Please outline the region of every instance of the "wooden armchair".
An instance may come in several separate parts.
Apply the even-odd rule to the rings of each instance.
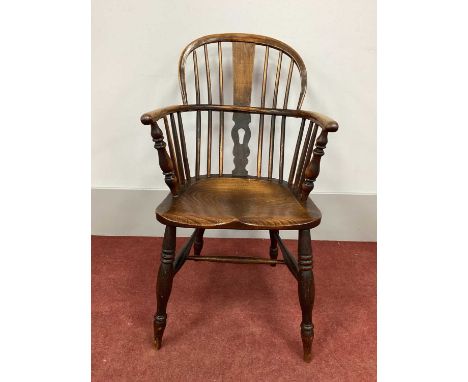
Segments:
[[[320,224],[321,212],[309,197],[320,170],[320,162],[326,146],[328,133],[337,131],[339,124],[324,115],[300,110],[305,96],[307,84],[306,68],[299,54],[286,44],[268,37],[246,34],[219,34],[202,37],[189,44],[182,52],[179,63],[179,78],[183,104],[155,110],[141,116],[141,123],[151,126],[151,133],[165,180],[171,192],[156,210],[157,220],[166,225],[156,289],[157,299],[157,311],[154,317],[154,342],[159,350],[167,319],[166,308],[171,291],[173,278],[187,260],[258,264],[284,264],[298,281],[298,292],[302,314],[301,333],[305,361],[310,362],[313,336],[312,311],[314,300],[314,281],[310,229]],[[269,230],[271,241],[269,257],[201,256],[204,230],[216,229]],[[298,230],[298,261],[286,248],[279,235],[279,230]],[[194,232],[179,253],[175,255],[176,227],[194,227]],[[229,133],[232,139],[233,167],[228,175],[225,170],[228,165],[225,155],[229,141],[225,140],[225,127],[231,120],[228,115],[232,115],[233,125]],[[292,81],[297,77],[298,93],[296,109],[288,109]],[[249,154],[256,145],[256,175],[249,175],[247,166]],[[253,84],[257,78],[261,84],[259,106],[252,106],[253,95],[256,89]],[[187,76],[193,76],[193,92],[195,103],[188,104]],[[194,118],[194,139],[187,138],[190,113]],[[260,60],[260,71],[254,71],[255,52]],[[224,91],[231,71],[232,92]],[[193,72],[186,74],[186,64],[189,59],[193,64]],[[263,156],[264,139],[268,145],[268,157]],[[277,260],[278,244],[283,255],[283,260]],[[189,160],[189,149],[194,149],[194,161]],[[250,147],[249,140],[256,136],[257,144]],[[206,161],[205,170],[201,168],[202,155]],[[204,65],[199,64],[199,56],[204,56]],[[278,99],[282,99],[282,108],[277,108]],[[272,99],[270,108],[266,103],[266,99]],[[212,142],[214,133],[219,144]],[[194,245],[194,256],[188,255]],[[217,163],[211,159],[217,153]],[[226,63],[232,56],[231,67]],[[199,84],[206,81],[206,89]],[[275,71],[269,75],[271,66]],[[227,104],[232,95],[232,104]]]

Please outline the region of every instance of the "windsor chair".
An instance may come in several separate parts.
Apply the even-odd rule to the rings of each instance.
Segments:
[[[310,229],[316,227],[321,222],[321,212],[308,196],[319,174],[321,158],[324,154],[328,133],[337,131],[338,123],[321,114],[301,110],[307,87],[307,76],[304,62],[295,50],[278,40],[258,35],[230,33],[205,36],[195,40],[184,49],[179,59],[179,80],[183,104],[159,109],[143,114],[140,122],[151,127],[151,134],[163,174],[171,192],[156,209],[157,220],[166,226],[156,287],[157,311],[154,317],[154,339],[157,350],[161,346],[167,318],[166,309],[172,286],[173,278],[187,260],[255,264],[284,264],[297,280],[299,300],[302,312],[301,332],[304,360],[310,363],[313,336],[312,311],[315,293]],[[204,230],[215,229],[269,230],[270,244],[269,257],[201,256]],[[298,230],[298,261],[287,249],[279,235],[279,230]],[[175,255],[176,227],[194,227],[194,232],[179,252]],[[233,123],[230,131],[232,140],[233,167],[229,175],[225,154],[231,142],[225,139],[225,130],[231,114]],[[257,142],[256,162],[250,164],[255,175],[249,175],[250,138],[255,138]],[[299,94],[295,109],[288,109],[289,98],[294,89]],[[263,159],[264,132],[267,128],[268,158]],[[284,94],[282,108],[277,107],[280,94]],[[185,70],[188,61],[193,63],[193,72]],[[219,143],[214,150],[213,129]],[[232,77],[232,90],[224,91]],[[205,58],[200,70],[199,55]],[[187,87],[188,79],[194,83],[194,88]],[[201,169],[202,156],[206,166],[206,171]],[[278,259],[278,245],[284,258]],[[253,86],[257,79],[261,84],[261,88]],[[275,69],[274,76],[269,74],[271,66]],[[185,127],[193,124],[195,132]],[[211,161],[216,152],[218,161]],[[195,254],[189,256],[193,245]],[[202,148],[202,140],[206,142],[206,148]],[[259,97],[253,96],[259,88]],[[254,107],[255,99],[261,101]],[[206,88],[199,83],[206,81]],[[281,125],[277,130],[277,118]],[[190,157],[190,149],[196,152]],[[279,141],[279,150],[274,150]],[[226,62],[231,58],[231,66]]]

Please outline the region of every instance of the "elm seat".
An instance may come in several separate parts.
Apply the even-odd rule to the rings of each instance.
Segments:
[[[208,178],[203,178],[187,187],[178,197],[174,198],[170,195],[156,208],[157,220],[166,225],[176,225],[180,227],[207,228],[218,229],[222,228],[233,229],[274,229],[278,230],[297,229],[309,229],[319,225],[321,218],[321,212],[310,198],[305,203],[301,203],[286,184],[271,180],[252,178],[235,178],[219,177],[215,175]]]

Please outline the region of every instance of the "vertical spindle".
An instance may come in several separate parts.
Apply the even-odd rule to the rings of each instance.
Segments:
[[[195,173],[195,177],[197,181],[200,177],[200,160],[201,140],[201,112],[197,110],[196,115],[196,154]]]
[[[263,70],[262,90],[261,97],[261,107],[264,108],[265,106],[266,89],[267,79],[268,67],[269,53],[269,49],[268,45],[265,49],[264,67]]]
[[[271,125],[270,134],[269,151],[268,172],[268,179],[272,179],[273,163],[274,148],[275,128],[275,121],[274,116],[271,116]]]
[[[297,160],[302,139],[305,123],[305,119],[302,119],[295,148],[293,156],[290,170],[289,174],[288,185],[292,187],[294,177],[296,170],[297,164]]]
[[[171,126],[172,130],[172,134],[174,142],[175,149],[175,153],[177,157],[177,165],[179,176],[179,180],[181,184],[185,184],[186,182],[184,177],[183,162],[180,145],[179,139],[178,135],[175,121],[173,113],[171,113],[170,116]]]
[[[287,109],[291,83],[292,76],[294,64],[294,62],[291,58],[288,74],[286,86],[284,101],[283,105],[283,109]]]
[[[222,176],[223,172],[223,160],[224,138],[224,112],[220,111],[219,130],[219,176]],[[222,53],[222,49],[221,42],[218,42],[218,47],[219,81],[219,96],[220,104],[222,105],[224,104],[223,89],[223,74]]]
[[[268,175],[268,179],[272,178],[274,155],[275,132],[276,116],[271,116],[270,140],[269,154]],[[275,80],[275,84],[272,104],[272,108],[276,108],[279,84],[281,69],[282,61],[282,57],[283,53],[280,51],[279,53]]]
[[[184,166],[185,176],[186,182],[190,183],[191,178],[190,177],[190,170],[188,160],[186,145],[185,136],[184,132],[182,119],[181,114],[180,112],[177,112],[178,122],[179,132],[182,151]]]
[[[259,133],[258,140],[257,163],[257,177],[261,177],[262,154],[263,142],[264,120],[264,115],[262,114],[259,118]],[[267,82],[268,56],[269,58],[269,49],[268,45],[265,49],[265,53],[263,73],[262,87],[261,100],[261,107],[264,108],[265,106],[266,84]]]
[[[208,126],[207,147],[207,177],[211,177],[211,162],[212,142],[212,111],[208,111]]]
[[[184,105],[188,104],[187,95],[186,82],[185,73],[185,69],[186,57],[184,57],[181,61],[179,67],[179,77],[181,92],[182,97],[182,101]]]
[[[286,118],[284,115],[282,118],[281,124],[280,145],[280,150],[279,171],[279,182],[283,182],[284,161],[284,157],[285,137],[285,122]]]
[[[305,158],[309,145],[310,138],[312,131],[312,126],[313,122],[311,121],[310,121],[306,136],[303,143],[301,155],[297,169],[294,184],[294,189],[295,189],[299,186],[299,182],[303,172],[303,169],[305,165]]]
[[[208,111],[208,126],[207,149],[207,177],[211,177],[211,163],[212,141],[212,111]],[[210,68],[208,54],[207,46],[205,43],[204,48],[205,66],[207,82],[208,100],[208,104],[212,104],[211,81]]]
[[[281,71],[282,61],[283,52],[281,50],[279,53],[277,67],[275,80],[274,95],[273,94],[272,108],[276,108],[277,102],[278,91],[280,78]]]
[[[316,137],[318,128],[318,125],[314,123],[314,125],[312,135],[309,142],[309,145],[305,159],[305,160],[300,179],[300,181],[298,186],[300,190],[300,188],[304,180],[304,174],[307,167],[310,161]]]
[[[175,152],[173,140],[168,121],[166,116],[164,116],[164,123],[169,147],[170,155],[174,167],[174,171],[177,179],[181,179],[179,172],[179,169]]]
[[[200,159],[201,137],[201,112],[197,110],[196,115],[196,156],[195,173],[195,177],[197,181],[200,176]],[[196,94],[196,104],[200,104],[200,93],[199,76],[197,55],[196,50],[193,50],[193,59],[195,80]]]
[[[193,58],[194,72],[195,78],[194,76],[195,81],[196,93],[196,104],[200,104],[200,91],[199,76],[198,63],[196,50],[193,50]]]
[[[195,176],[198,181],[200,174],[200,158],[201,136],[201,112],[197,110],[196,115],[196,172]],[[194,72],[195,76],[196,98],[196,104],[200,104],[200,92],[199,77],[198,62],[196,50],[193,50],[193,54]]]
[[[284,115],[281,122],[280,149],[279,175],[279,179],[282,183],[283,179],[284,160],[285,132],[286,118]],[[294,65],[294,62],[291,58],[289,67],[287,80],[284,100],[283,105],[283,109],[287,109],[289,95],[292,76],[293,69]]]
[[[209,60],[208,53],[207,45],[205,43],[204,48],[205,68],[206,74],[207,84],[208,104],[212,104],[211,82],[211,77]]]

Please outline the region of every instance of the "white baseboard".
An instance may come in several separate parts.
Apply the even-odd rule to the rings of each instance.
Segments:
[[[164,226],[156,220],[154,212],[155,208],[169,192],[164,190],[130,189],[108,188],[93,188],[91,192],[92,204],[92,235],[127,236],[163,236]],[[321,210],[323,215],[321,224],[312,230],[312,239],[321,240],[354,241],[377,241],[376,222],[376,194],[313,193],[311,197]],[[205,237],[258,238],[269,238],[268,231],[206,230]],[[281,237],[287,239],[297,239],[297,231],[281,231]],[[189,236],[193,230],[189,229],[178,229],[178,236]]]

